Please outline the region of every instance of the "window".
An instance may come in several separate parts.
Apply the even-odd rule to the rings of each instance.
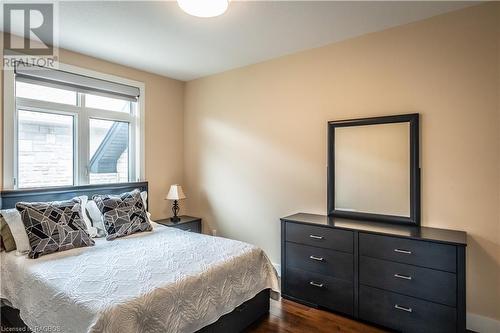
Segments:
[[[140,165],[139,156],[141,137],[139,122],[139,89],[103,80],[52,70],[45,70],[33,72],[16,68],[16,74],[13,80],[15,90],[15,106],[12,118],[13,122],[13,151],[12,182],[15,188],[28,188],[126,182],[139,180],[140,174]],[[4,125],[6,130],[8,121]]]
[[[127,182],[129,173],[129,159],[128,155],[129,147],[129,123],[96,119],[90,119],[90,131],[89,135],[90,141],[90,152],[89,156],[91,157],[89,165],[90,180],[90,184],[105,183]]]
[[[77,105],[77,93],[73,91],[61,89],[45,86],[38,84],[34,84],[20,81],[16,81],[16,97],[27,98],[37,100],[73,105]]]
[[[85,95],[86,106],[92,108],[107,110],[115,111],[120,112],[129,113],[131,112],[130,107],[131,106],[128,101],[119,99],[89,94]]]
[[[74,185],[74,180],[73,174],[74,152],[74,116],[18,110],[18,146],[19,182],[19,188]]]

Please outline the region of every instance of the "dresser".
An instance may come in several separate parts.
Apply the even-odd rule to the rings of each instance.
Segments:
[[[404,332],[465,332],[465,265],[466,233],[460,231],[334,218],[321,215],[301,213],[281,218],[282,292],[283,297],[315,307],[320,307],[392,329]]]

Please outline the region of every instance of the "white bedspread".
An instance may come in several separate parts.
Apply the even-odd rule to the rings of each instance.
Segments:
[[[216,321],[220,317],[267,288],[279,291],[278,280],[274,268],[262,250],[254,246],[242,242],[187,232],[155,224],[153,232],[147,232],[112,241],[98,239],[94,247],[76,249],[44,256],[38,259],[16,256],[13,252],[1,254],[1,297],[6,299],[16,308],[20,309],[21,317],[33,331],[76,333],[93,332],[127,333],[132,332],[193,332]]]

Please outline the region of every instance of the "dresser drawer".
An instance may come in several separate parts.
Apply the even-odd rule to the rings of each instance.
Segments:
[[[304,245],[288,242],[286,242],[286,266],[327,275],[334,278],[352,281],[353,279],[353,255],[348,253],[321,248]]]
[[[456,332],[456,312],[454,308],[382,290],[361,285],[359,297],[359,316],[361,319],[399,330],[406,333],[423,333],[439,333]]]
[[[286,289],[285,296],[290,296],[311,303],[322,306],[329,309],[351,315],[353,314],[353,283],[343,280],[336,279],[320,274],[305,271],[298,269],[286,268]]]
[[[359,283],[379,288],[440,303],[454,307],[456,306],[456,275],[452,273],[409,265],[392,262],[368,257],[361,256],[359,266],[360,272]]]
[[[351,253],[353,253],[353,232],[349,231],[316,226],[287,222],[285,226],[285,237],[287,241],[319,247],[331,249]]]
[[[413,240],[387,236],[373,235],[375,234],[359,233],[359,239],[360,255],[389,260],[397,262],[409,264],[452,272],[456,272],[456,250],[455,246],[434,243],[430,242]]]

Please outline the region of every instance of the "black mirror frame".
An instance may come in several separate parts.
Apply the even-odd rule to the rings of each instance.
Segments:
[[[328,164],[327,179],[328,183],[327,190],[327,208],[329,216],[362,220],[374,221],[419,226],[421,217],[420,180],[420,161],[419,157],[420,153],[419,122],[419,113],[409,114],[346,120],[328,122]],[[342,127],[396,123],[402,123],[407,121],[410,125],[410,217],[391,215],[335,210],[335,128]]]

